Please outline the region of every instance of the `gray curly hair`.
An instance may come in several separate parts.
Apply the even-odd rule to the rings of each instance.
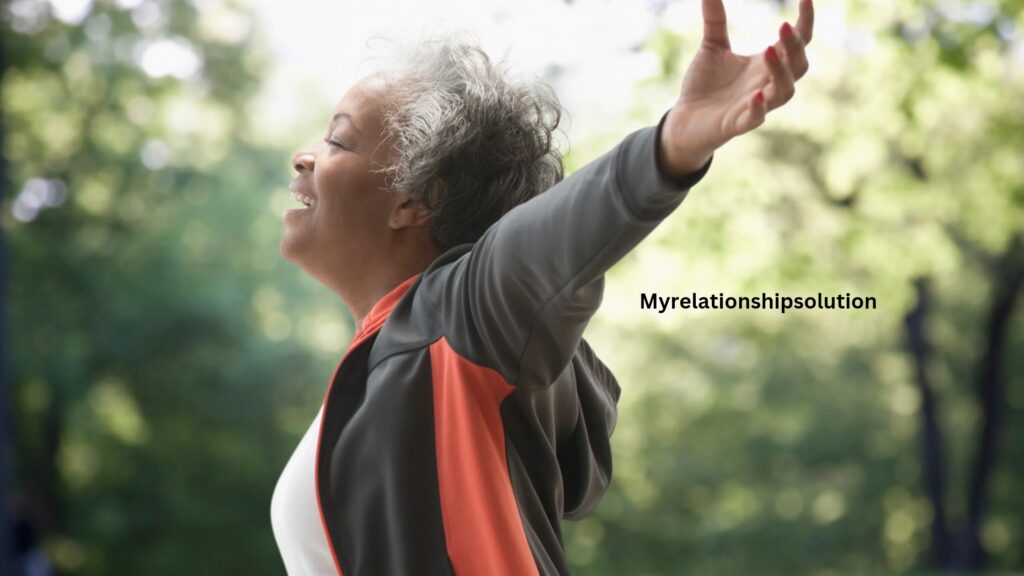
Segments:
[[[561,106],[551,86],[539,81],[523,81],[510,77],[504,62],[493,62],[471,37],[461,32],[435,36],[424,41],[395,41],[398,50],[390,52],[378,72],[384,80],[389,98],[384,111],[385,133],[392,138],[396,149],[392,160],[383,170],[391,188],[411,198],[423,201],[432,215],[431,239],[442,252],[456,245],[477,240],[487,228],[508,211],[551,187],[564,177],[562,155],[553,136],[561,118]]]

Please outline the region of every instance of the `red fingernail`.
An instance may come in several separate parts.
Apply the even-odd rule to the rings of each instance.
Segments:
[[[775,50],[771,45],[765,51],[766,56],[770,61],[774,62],[778,62],[779,58]]]
[[[791,26],[788,22],[784,22],[781,29],[781,34],[782,34],[790,38],[794,36],[794,32]]]
[[[758,105],[762,104],[764,100],[764,96],[762,91],[758,91],[758,92],[755,97],[755,101]]]

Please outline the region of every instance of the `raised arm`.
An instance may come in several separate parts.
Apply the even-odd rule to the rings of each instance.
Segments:
[[[545,192],[508,212],[455,264],[443,295],[446,317],[453,319],[457,342],[450,343],[468,358],[490,363],[512,385],[542,387],[552,382],[568,363],[587,323],[601,303],[604,273],[630,251],[681,203],[687,191],[707,173],[715,150],[730,139],[761,124],[768,109],[777,107],[792,97],[794,81],[808,68],[803,48],[810,36],[813,19],[811,0],[801,0],[797,29],[782,26],[780,42],[762,55],[742,56],[730,52],[722,0],[703,0],[704,40],[685,76],[679,99],[657,125],[632,132],[611,150]]]
[[[601,302],[604,273],[647,235],[682,201],[687,190],[704,176],[710,166],[710,159],[697,171],[671,182],[657,167],[658,127],[650,126],[631,133],[614,148],[538,196],[512,209],[486,231],[469,252],[456,262],[447,282],[444,315],[455,322],[450,332],[458,335],[452,345],[470,359],[489,362],[506,380],[515,385],[543,386],[551,382],[570,360],[585,326]]]

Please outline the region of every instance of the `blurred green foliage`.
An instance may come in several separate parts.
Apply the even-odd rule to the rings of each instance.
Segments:
[[[1024,329],[1013,289],[1024,232],[1024,61],[1022,3],[820,1],[819,23],[837,12],[852,32],[846,45],[812,42],[812,74],[800,82],[796,99],[754,134],[717,152],[712,172],[654,235],[610,273],[604,306],[586,334],[623,383],[612,488],[593,518],[564,525],[570,560],[579,574],[877,574],[937,569],[942,548],[963,540],[984,412],[977,393],[992,351],[1002,371],[995,450],[978,537],[986,554],[977,564],[998,571],[1024,570],[1024,354]],[[278,474],[310,420],[352,329],[339,301],[277,255],[288,151],[259,140],[250,106],[268,57],[252,16],[234,3],[98,2],[81,18],[58,18],[43,1],[23,0],[3,7],[3,42],[9,60],[0,95],[14,196],[1,201],[13,272],[10,293],[17,483],[28,513],[44,533],[44,548],[63,574],[283,574],[270,529],[269,503]],[[667,294],[851,293],[878,297],[875,311],[657,313],[639,310],[640,291]],[[643,47],[662,58],[662,74],[640,88],[635,115],[610,126],[606,140],[575,144],[570,170],[661,113],[649,104],[672,98],[698,39],[661,30]],[[948,541],[934,542],[935,506],[922,456],[922,369],[937,403]],[[911,353],[914,337],[927,344],[925,355]]]
[[[199,13],[191,2],[141,2],[133,9],[99,1],[79,23],[65,23],[50,15],[46,2],[6,6],[3,37],[10,64],[4,79],[2,101],[14,197],[3,199],[3,221],[12,257],[11,327],[17,449],[16,474],[30,515],[45,534],[44,547],[63,574],[271,574],[283,572],[271,532],[268,509],[275,480],[320,401],[333,356],[343,350],[345,313],[278,256],[279,216],[267,202],[272,195],[287,198],[288,154],[257,141],[252,132],[250,103],[267,57],[249,14],[230,3]],[[243,32],[224,37],[225,19]]]
[[[616,467],[611,492],[593,518],[567,528],[567,541],[577,567],[587,574],[873,574],[940,569],[1018,571],[1024,568],[1024,501],[1021,490],[1024,455],[1024,331],[1019,300],[1024,222],[1024,61],[1021,57],[1021,3],[856,2],[837,5],[818,1],[818,36],[828,35],[830,18],[842,17],[846,39],[815,38],[810,47],[813,74],[800,81],[794,101],[778,111],[750,138],[720,150],[709,175],[653,237],[612,272],[603,309],[588,335],[619,376],[624,389],[614,446]],[[638,311],[640,291],[665,294],[790,295],[849,293],[879,298],[875,311],[657,313]],[[675,90],[698,39],[662,31],[649,42],[665,63],[663,76],[647,86],[638,101],[658,101]],[[993,417],[996,433],[976,531],[968,525],[969,491],[978,476],[980,431]],[[915,371],[921,366],[935,399],[940,473],[924,467],[922,384]],[[979,402],[987,365],[1003,369],[992,415]],[[909,315],[924,304],[923,334],[929,352],[922,359],[912,354]],[[937,478],[944,510],[944,538],[933,537],[935,508],[928,486]],[[976,535],[984,552],[968,560],[963,547]],[[795,5],[788,5],[782,15],[795,23]],[[651,116],[639,105],[637,123]]]

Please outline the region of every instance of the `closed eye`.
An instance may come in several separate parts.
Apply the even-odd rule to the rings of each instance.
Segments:
[[[335,140],[333,140],[329,138],[324,138],[324,142],[331,146],[332,146],[348,150],[349,148],[341,143]]]

